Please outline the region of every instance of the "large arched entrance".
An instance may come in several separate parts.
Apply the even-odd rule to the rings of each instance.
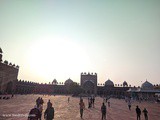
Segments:
[[[13,84],[14,83],[11,82],[7,83],[6,92],[9,94],[13,93],[12,92]]]
[[[83,88],[86,94],[94,94],[94,83],[91,81],[87,81],[83,84]]]

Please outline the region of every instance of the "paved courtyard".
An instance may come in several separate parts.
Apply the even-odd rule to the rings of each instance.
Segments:
[[[53,104],[53,106],[55,109],[55,120],[81,120],[79,112],[79,98],[74,97],[70,97],[70,101],[68,104],[68,97],[70,96],[59,96],[61,95],[53,96],[52,96],[32,95],[15,95],[12,99],[6,100],[0,100],[0,120],[27,120],[28,114],[31,108],[35,107],[35,102],[38,97],[42,97],[44,101],[43,110],[43,114],[45,110],[49,98]],[[111,105],[110,109],[107,106],[107,120],[136,120],[136,116],[135,109],[137,104],[141,109],[141,111],[145,107],[146,107],[149,113],[149,120],[160,120],[160,104],[156,103],[144,102],[140,103],[136,102],[136,101],[132,103],[132,107],[130,112],[128,109],[127,103],[123,100],[115,99],[110,99]],[[86,120],[101,120],[101,112],[100,110],[103,99],[99,97],[96,97],[95,102],[95,107],[90,109],[88,109],[88,100],[87,98],[83,98],[85,103],[86,109],[84,110],[84,114],[83,119]],[[141,120],[145,120],[144,119],[143,113],[141,116]],[[42,116],[42,120],[44,119],[44,113]]]

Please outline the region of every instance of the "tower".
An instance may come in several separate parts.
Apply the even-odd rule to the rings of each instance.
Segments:
[[[0,49],[0,62],[2,62],[2,54],[3,52],[1,48]]]
[[[3,52],[1,48],[0,49],[0,92],[2,93],[6,93],[10,94],[15,92],[16,86],[16,82],[18,74],[19,69],[18,65],[17,67],[14,65],[8,65],[8,62],[2,62],[2,54]]]
[[[97,92],[97,73],[92,74],[94,73],[89,73],[88,71],[88,74],[84,73],[81,73],[81,79],[80,84],[82,88],[83,88],[85,93],[88,94],[95,94],[96,96]]]

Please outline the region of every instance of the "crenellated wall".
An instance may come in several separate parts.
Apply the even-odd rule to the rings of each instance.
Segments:
[[[5,94],[5,93],[9,93],[10,94],[15,92],[16,86],[16,81],[18,76],[19,66],[15,66],[15,64],[12,65],[11,63],[9,64],[8,65],[8,61],[5,60],[3,63],[2,57],[2,53],[3,53],[1,49],[0,50],[0,93]]]
[[[6,93],[11,93],[12,90],[14,93],[15,89],[15,82],[17,79],[19,68],[12,66],[2,63],[0,63],[0,91],[3,93],[8,92]]]

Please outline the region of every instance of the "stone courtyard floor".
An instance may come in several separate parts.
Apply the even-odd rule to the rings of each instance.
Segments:
[[[61,95],[53,96],[32,95],[15,95],[14,97],[8,100],[0,100],[0,120],[27,120],[28,114],[31,109],[35,106],[35,102],[38,97],[42,97],[44,101],[43,110],[42,120],[44,120],[44,112],[46,108],[47,104],[47,101],[50,99],[55,109],[55,120],[81,120],[79,112],[79,98],[70,96],[70,102],[68,104],[68,98],[69,96],[59,96]],[[116,99],[110,98],[111,108],[107,107],[107,120],[136,120],[136,114],[135,109],[137,104],[140,108],[142,110],[146,107],[148,111],[149,120],[160,120],[160,104],[158,103],[144,102],[140,103],[136,101],[135,100],[132,104],[131,111],[128,110],[128,108],[127,103],[123,100]],[[87,98],[83,98],[85,103],[86,109],[85,107],[84,113],[83,120],[101,120],[101,113],[100,109],[103,101],[103,99],[99,97],[96,97],[95,102],[95,107],[90,109],[88,109],[88,100]],[[141,118],[141,120],[144,120],[144,117],[142,113]]]

